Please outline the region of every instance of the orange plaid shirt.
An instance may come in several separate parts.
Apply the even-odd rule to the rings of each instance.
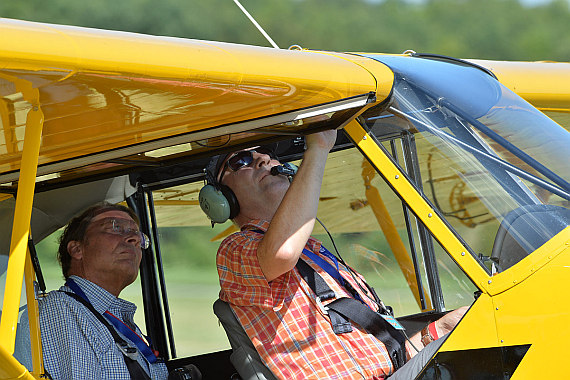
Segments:
[[[241,231],[226,238],[220,246],[217,256],[217,265],[221,287],[220,298],[230,304],[241,324],[267,366],[280,379],[383,379],[392,373],[393,368],[384,344],[354,324],[352,332],[338,335],[333,332],[329,318],[317,307],[314,294],[295,269],[288,272],[268,283],[259,265],[256,251],[263,234],[252,230],[267,230],[269,222],[256,220],[243,227]],[[351,297],[332,277],[302,253],[303,259],[318,272],[339,297]],[[305,247],[318,254],[321,243],[311,237]],[[362,293],[350,274],[339,263],[342,276]],[[366,296],[361,294],[362,298],[368,301]],[[326,261],[331,260],[321,255]]]

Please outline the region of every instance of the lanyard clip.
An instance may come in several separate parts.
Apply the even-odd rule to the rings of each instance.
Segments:
[[[131,359],[132,360],[137,361],[139,356],[137,349],[133,347],[131,347],[127,344],[116,343],[116,345],[122,353],[125,356]]]
[[[322,298],[317,296],[316,299],[316,303],[319,309],[323,314],[328,315],[328,312],[329,308],[322,303],[321,299]]]
[[[316,303],[319,309],[323,314],[328,315],[328,313],[329,307],[325,306],[322,301],[324,301],[337,298],[336,297],[336,293],[335,295],[334,291],[330,290],[330,291],[326,293],[316,297]]]

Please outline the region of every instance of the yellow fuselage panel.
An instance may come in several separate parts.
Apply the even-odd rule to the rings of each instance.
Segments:
[[[376,80],[365,68],[346,60],[316,53],[161,37],[1,19],[0,25],[4,41],[0,49],[0,83],[3,90],[0,107],[3,133],[0,142],[0,173],[18,169],[27,113],[32,107],[33,99],[22,89],[26,84],[39,89],[39,105],[45,114],[40,164],[47,163],[227,124],[269,116],[376,91]]]
[[[564,242],[565,249],[550,262],[530,276],[520,284],[505,292],[493,297],[497,326],[498,337],[502,345],[532,344],[512,378],[512,380],[534,378],[557,379],[567,378],[570,368],[570,364],[567,359],[568,343],[570,336],[570,294],[568,284],[568,279],[570,275],[570,242]]]
[[[529,349],[511,379],[543,378],[554,379],[566,378],[570,365],[566,359],[567,343],[570,338],[570,292],[568,292],[568,277],[570,273],[570,227],[560,233],[532,254],[551,258],[547,263],[530,270],[524,264],[519,268],[517,264],[500,275],[510,274],[514,285],[497,294],[491,295],[485,292],[476,301],[442,347],[441,351],[454,351],[507,346],[530,345]],[[493,281],[493,277],[489,277],[489,281]],[[545,365],[546,361],[552,365]]]

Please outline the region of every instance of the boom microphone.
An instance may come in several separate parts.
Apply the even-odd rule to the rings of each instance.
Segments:
[[[295,175],[297,171],[297,167],[294,165],[287,163],[286,163],[282,165],[273,166],[270,171],[271,175],[275,176],[278,175],[293,176]]]

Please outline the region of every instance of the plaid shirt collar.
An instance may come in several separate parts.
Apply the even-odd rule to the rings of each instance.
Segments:
[[[264,232],[266,232],[269,227],[270,223],[269,221],[258,219],[252,219],[254,220],[249,220],[247,223],[242,226],[241,227],[241,231],[256,230],[260,230]]]

